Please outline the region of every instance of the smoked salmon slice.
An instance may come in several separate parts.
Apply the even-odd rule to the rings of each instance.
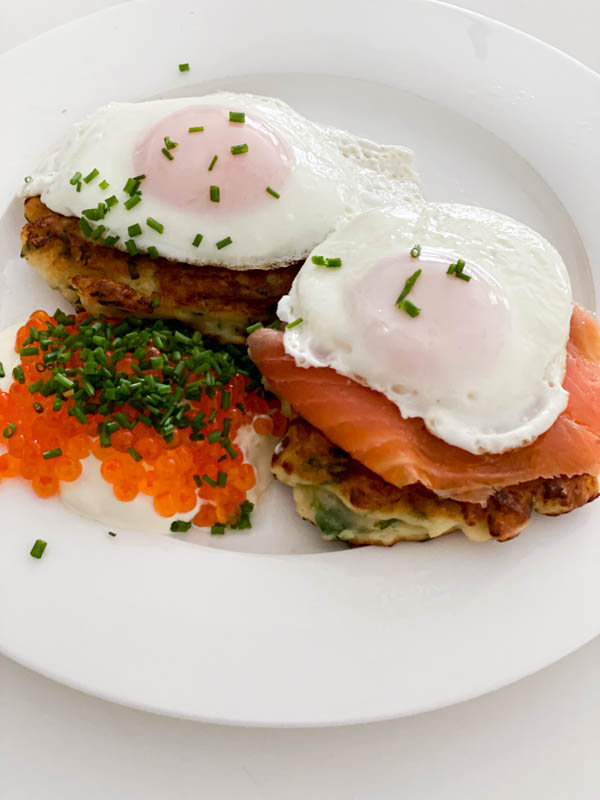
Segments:
[[[570,393],[568,406],[549,430],[528,446],[500,454],[475,455],[442,441],[427,430],[421,419],[404,419],[398,408],[383,395],[327,368],[301,368],[284,352],[282,332],[270,329],[259,329],[249,337],[249,354],[275,393],[289,402],[296,412],[354,458],[393,485],[400,487],[419,482],[439,495],[459,500],[484,503],[490,494],[501,488],[535,479],[584,474],[597,475],[600,471],[600,328],[594,317],[576,305],[572,314],[564,387]]]

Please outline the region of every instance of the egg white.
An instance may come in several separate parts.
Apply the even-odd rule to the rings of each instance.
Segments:
[[[300,271],[289,294],[280,301],[278,312],[282,321],[304,320],[284,333],[284,348],[301,367],[328,366],[386,395],[406,418],[421,417],[432,434],[471,453],[499,453],[528,444],[550,427],[567,405],[568,393],[562,388],[572,303],[570,283],[565,265],[556,250],[536,232],[509,217],[480,208],[449,204],[426,204],[419,210],[380,209],[362,214],[339,228],[314,250],[312,255],[342,259],[342,267],[334,270],[313,265],[310,256]],[[425,288],[432,285],[432,275],[414,285],[409,297],[422,311],[414,319],[395,306],[403,281],[376,289],[386,308],[370,309],[356,289],[383,280],[373,266],[391,256],[410,261],[406,268],[418,269],[420,259],[410,259],[409,254],[415,243],[447,256],[448,264],[462,257],[475,278],[467,283],[441,272],[435,273],[433,285],[448,298],[448,305],[431,314],[433,303]],[[473,311],[474,291],[490,299],[488,320],[485,308]],[[395,347],[400,355],[393,365],[382,354]],[[457,338],[451,320],[458,321],[467,334]],[[493,354],[481,363],[481,347]],[[479,361],[474,369],[467,368],[477,352]],[[495,318],[502,321],[502,332],[493,329]]]
[[[412,169],[412,152],[404,147],[380,145],[334,128],[319,125],[302,117],[279,99],[223,92],[210,95],[135,103],[112,103],[101,108],[74,127],[59,148],[49,156],[22,191],[23,196],[41,195],[42,201],[53,211],[68,216],[80,217],[84,209],[92,208],[114,193],[121,200],[102,221],[110,234],[121,236],[116,248],[125,249],[129,226],[138,221],[144,231],[135,241],[139,251],[153,245],[167,258],[193,264],[214,264],[236,269],[261,268],[301,259],[337,225],[362,211],[389,203],[413,207],[422,201],[418,177]],[[279,199],[246,212],[202,218],[189,209],[172,207],[147,194],[136,208],[129,211],[123,206],[125,181],[136,174],[133,162],[136,145],[153,126],[180,109],[202,105],[223,107],[253,114],[268,123],[293,150],[297,164]],[[77,192],[69,180],[78,171],[84,175],[97,168],[100,176]],[[164,224],[164,233],[159,236],[142,223],[149,215]],[[219,251],[215,243],[230,236],[234,243]],[[204,235],[199,248],[191,245],[198,231]],[[104,191],[99,186],[103,178],[111,185]]]

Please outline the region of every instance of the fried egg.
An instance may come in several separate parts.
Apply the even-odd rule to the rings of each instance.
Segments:
[[[392,202],[402,207],[419,205],[421,196],[418,179],[412,168],[412,152],[400,146],[383,146],[305,119],[279,99],[223,92],[204,96],[135,103],[110,103],[80,123],[24,187],[23,196],[40,195],[44,204],[59,214],[84,218],[83,229],[87,235],[133,253],[154,248],[160,256],[193,264],[210,264],[245,269],[282,265],[302,258],[338,224],[360,212]]]
[[[567,405],[568,395],[563,386],[572,302],[569,278],[560,254],[544,239],[528,227],[504,215],[474,206],[430,203],[418,209],[382,209],[366,212],[340,227],[312,252],[297,276],[289,294],[279,302],[278,316],[289,324],[284,335],[284,348],[300,366],[327,366],[379,392],[395,403],[404,417],[421,417],[429,431],[448,443],[477,454],[502,452],[529,444],[549,428]]]

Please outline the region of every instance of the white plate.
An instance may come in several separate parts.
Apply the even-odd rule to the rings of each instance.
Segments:
[[[521,538],[504,545],[475,545],[456,535],[422,545],[323,552],[315,530],[295,519],[288,491],[278,486],[252,534],[225,537],[224,547],[268,553],[231,552],[139,532],[106,537],[105,529],[32,497],[25,487],[8,481],[0,487],[0,650],[20,662],[69,685],[124,704],[183,717],[252,725],[326,725],[382,719],[440,707],[495,689],[547,665],[592,638],[600,629],[600,508],[592,505],[560,519],[536,519]],[[413,146],[428,198],[481,203],[515,215],[539,229],[559,247],[569,265],[577,299],[595,309],[599,282],[589,265],[599,262],[600,78],[570,58],[523,34],[474,14],[436,3],[375,0],[363,4],[258,0],[212,4],[147,2],[116,7],[52,32],[0,58],[3,117],[0,139],[4,156],[0,193],[0,326],[18,320],[37,304],[52,309],[57,298],[17,256],[21,208],[12,195],[41,153],[78,118],[106,101],[192,93],[218,87],[281,95],[304,114],[376,139]],[[38,535],[50,542],[41,562],[28,557],[29,547]],[[176,64],[189,60],[192,71],[180,75]]]

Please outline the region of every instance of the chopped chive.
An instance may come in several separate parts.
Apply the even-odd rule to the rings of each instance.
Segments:
[[[329,268],[338,268],[342,266],[342,262],[341,258],[337,257],[335,258],[326,258],[325,261],[325,266]]]
[[[295,320],[287,324],[287,329],[290,329],[295,327],[299,325],[303,322],[303,318],[300,317]]]
[[[194,127],[189,127],[188,130],[189,133],[202,132],[204,131],[204,126],[192,126]]]
[[[232,244],[232,240],[229,236],[217,242],[216,245],[217,249],[222,249],[227,246],[231,244]]]
[[[33,177],[30,175],[24,177],[24,182],[27,184],[31,183],[33,181]]]
[[[237,458],[237,453],[228,439],[223,440],[220,445],[225,449],[231,458],[233,459]]]
[[[134,237],[142,234],[142,229],[139,223],[136,223],[128,227],[128,233],[130,237]]]
[[[39,351],[38,347],[34,346],[27,346],[29,347],[24,347],[20,349],[19,353],[21,357],[25,357],[29,356],[38,355]]]
[[[447,270],[447,274],[454,275],[457,268],[457,265],[453,263],[454,264],[450,264]]]
[[[133,196],[138,193],[139,188],[140,184],[140,179],[136,178],[128,178],[123,188],[123,191],[131,196]]]
[[[456,271],[455,273],[455,277],[459,278],[464,281],[468,281],[467,282],[471,280],[472,276],[470,275],[464,274],[466,273]]]
[[[53,402],[53,411],[57,412],[61,410],[63,404],[63,400],[59,397],[56,397]]]
[[[42,453],[42,457],[47,460],[62,456],[62,448],[53,448],[55,449],[48,450]]]
[[[143,459],[142,458],[141,454],[133,447],[129,447],[128,452],[133,459],[137,462],[138,462]]]
[[[147,217],[146,224],[151,228],[160,234],[164,233],[164,225],[156,220],[152,217]]]
[[[179,143],[174,141],[168,136],[168,135],[164,137],[165,146],[169,151],[176,148],[177,147]]]
[[[160,297],[153,297],[152,300],[152,307],[155,308],[161,305],[161,301]]]
[[[78,225],[81,230],[85,236],[91,236],[93,229],[92,227],[86,219],[82,217],[78,221]]]
[[[263,323],[262,322],[258,322],[248,326],[246,330],[248,334],[250,334],[259,329],[263,327]]]
[[[125,246],[128,251],[130,255],[134,256],[138,254],[138,250],[135,241],[132,239],[130,239],[125,242]]]
[[[183,64],[179,64],[178,67],[180,72],[188,72],[190,69],[189,63],[181,63]]]
[[[225,533],[225,528],[224,524],[216,523],[211,526],[211,535],[224,535]]]
[[[34,558],[41,559],[47,546],[47,542],[41,539],[37,539],[34,544],[29,554]]]
[[[99,173],[98,169],[94,168],[90,173],[83,178],[84,182],[86,183],[90,183],[93,179],[97,177]]]
[[[282,330],[282,325],[280,321],[279,320],[275,320],[271,323],[270,323],[268,327],[272,329],[278,330]]]
[[[227,480],[227,473],[220,471],[218,472],[217,481],[217,485],[222,488],[226,486]]]
[[[267,186],[266,191],[269,194],[275,198],[278,199],[280,198],[280,194],[269,186]]]
[[[408,295],[421,274],[422,270],[418,268],[405,282],[404,287],[395,304],[400,307],[405,299]]]
[[[158,249],[154,246],[150,246],[147,248],[147,252],[150,257],[150,258],[155,259],[159,257]]]
[[[112,531],[107,531],[108,535],[112,537],[116,537],[117,535],[116,533]]]
[[[244,123],[245,121],[245,112],[237,112],[229,111],[229,122]]]
[[[165,157],[169,160],[174,160],[174,157],[165,146],[161,150],[161,151]]]
[[[194,473],[193,478],[198,487],[202,487],[203,484],[202,479],[199,474],[195,474]]]
[[[17,428],[15,424],[11,423],[4,428],[3,433],[3,437],[7,439],[11,438],[16,432]]]
[[[217,483],[216,481],[206,474],[204,474],[203,477],[203,481],[207,484],[213,488],[216,488],[218,484]]]
[[[106,197],[105,203],[109,209],[118,203],[118,198],[114,195],[111,196],[107,198]]]
[[[0,378],[4,378],[6,374],[5,371],[3,364],[0,361]]]
[[[39,414],[43,413],[44,409],[41,403],[37,402],[33,404],[33,408],[35,412]]]
[[[406,312],[412,318],[416,317],[421,313],[421,309],[413,304],[410,300],[405,299],[400,303],[398,307],[402,310]]]
[[[214,155],[212,159],[208,168],[208,171],[212,171],[218,159],[218,155]]]
[[[14,378],[18,383],[23,384],[25,381],[25,376],[23,368],[19,365],[13,369],[12,373]]]
[[[70,184],[75,186],[76,185],[81,181],[82,177],[82,173],[80,171],[76,171],[70,180]]]
[[[232,155],[238,155],[243,154],[248,152],[248,145],[246,144],[241,144],[239,145],[235,145],[230,148]]]
[[[176,520],[171,523],[170,527],[170,531],[175,533],[178,532],[186,532],[190,530],[192,526],[192,522],[188,521],[180,520]]]
[[[37,381],[29,385],[28,388],[29,391],[32,395],[38,392],[42,387],[44,385],[44,381],[40,379],[40,380]]]
[[[212,444],[218,442],[221,437],[221,431],[213,431],[207,435],[207,441]]]
[[[456,265],[459,271],[462,271],[465,266],[466,262],[462,259],[458,259],[456,263]]]
[[[421,246],[420,244],[416,244],[410,251],[410,256],[413,258],[417,258],[420,256],[421,252]]]
[[[91,235],[92,240],[98,240],[102,234],[103,234],[106,229],[104,225],[99,225],[99,226],[95,228]]]
[[[220,189],[218,186],[212,185],[210,187],[210,200],[217,203],[220,202]]]
[[[76,186],[76,190],[77,192],[81,192],[81,181],[79,181]]]
[[[124,204],[126,209],[130,210],[134,207],[141,202],[142,198],[138,193],[128,199]]]
[[[203,237],[203,235],[199,233],[197,233],[192,243],[193,247],[198,247],[202,241]]]
[[[313,256],[311,260],[314,265],[321,266],[325,266],[326,261],[325,257],[316,255],[318,256]]]
[[[112,247],[121,238],[117,235],[113,235],[106,237],[103,242],[103,245],[108,247]]]
[[[104,190],[108,188],[110,184],[105,180],[102,180],[99,184],[99,189],[100,187],[103,191]]]
[[[223,390],[221,397],[221,409],[226,410],[230,408],[231,404],[231,392],[227,390]]]

